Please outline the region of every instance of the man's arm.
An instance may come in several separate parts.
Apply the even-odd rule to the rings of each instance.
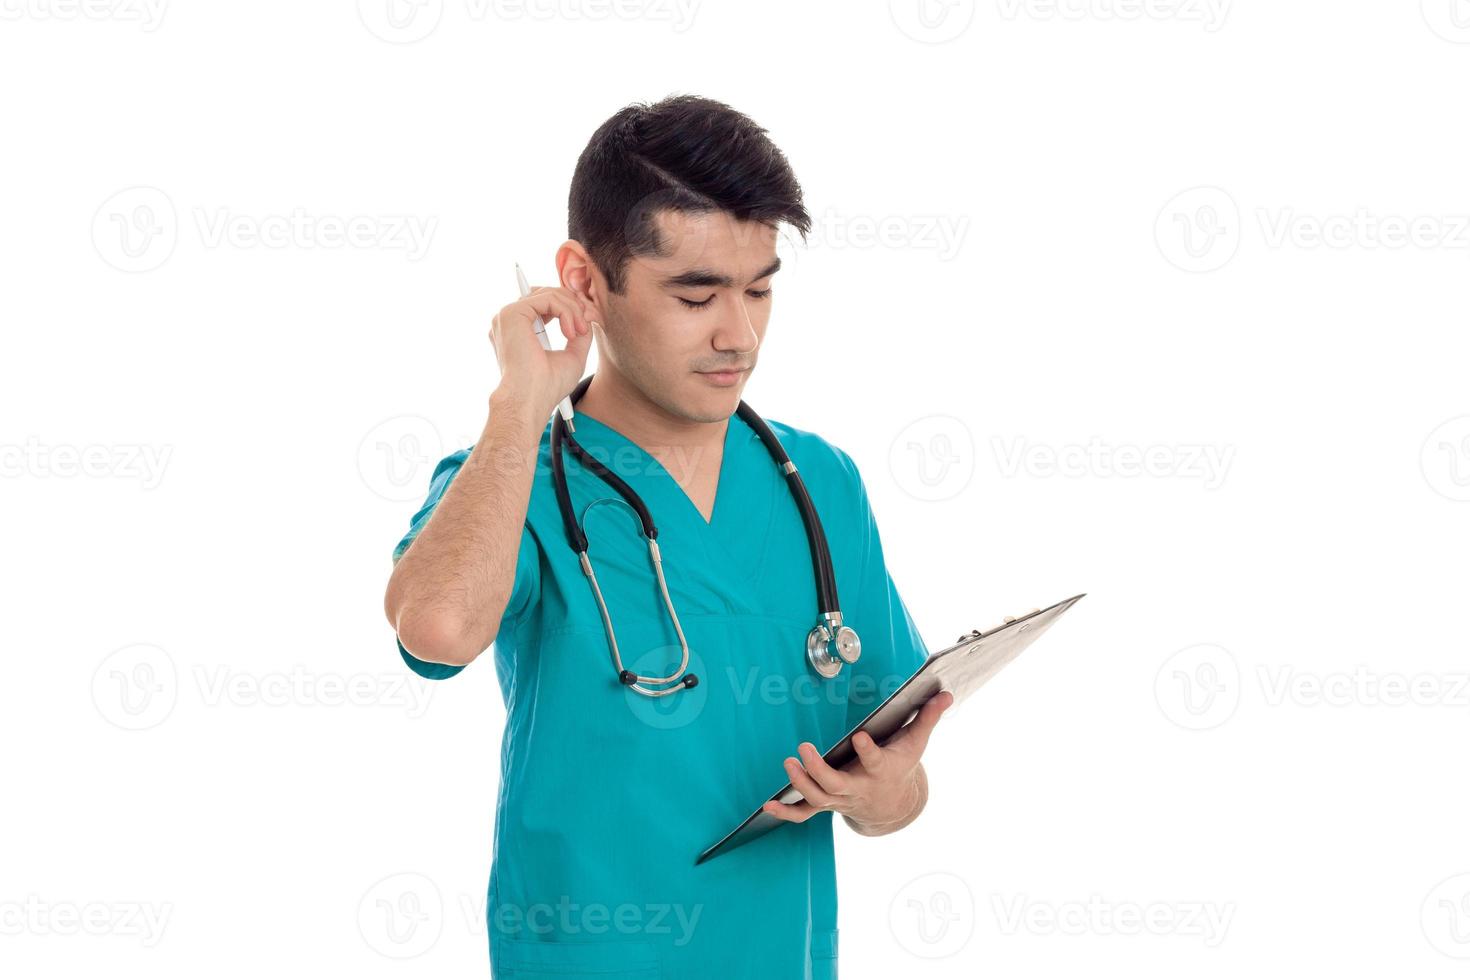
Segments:
[[[526,401],[499,389],[491,395],[489,416],[482,434],[420,533],[396,563],[385,594],[385,612],[404,647],[417,659],[433,663],[464,666],[492,644],[513,588],[517,557],[531,490],[542,430]]]
[[[600,328],[595,308],[586,296],[566,287],[536,287],[526,296],[505,306],[492,320],[491,337],[502,378],[489,399],[490,414],[482,434],[417,536],[397,561],[385,595],[385,611],[404,649],[417,660],[455,666],[467,665],[492,644],[515,587],[515,573],[542,434],[553,407],[574,387],[584,371],[594,328]],[[538,316],[544,324],[556,317],[568,342],[561,351],[543,350],[532,327]],[[565,266],[565,255],[559,251],[559,266]]]

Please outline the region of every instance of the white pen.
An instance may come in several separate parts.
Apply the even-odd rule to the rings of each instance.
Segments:
[[[558,408],[569,432],[575,432],[573,405],[568,394],[560,403]],[[534,331],[543,348],[549,352],[553,349],[549,340],[543,320],[538,313],[534,319]],[[531,288],[520,266],[516,263],[515,268],[520,297],[525,298],[531,294]]]

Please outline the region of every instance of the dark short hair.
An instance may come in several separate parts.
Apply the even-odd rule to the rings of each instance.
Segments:
[[[726,212],[732,216],[773,226],[784,220],[802,233],[803,242],[811,226],[800,185],[783,153],[768,139],[766,131],[745,115],[716,100],[689,95],[672,95],[653,104],[634,103],[620,110],[598,128],[577,160],[569,193],[568,236],[583,244],[617,294],[625,289],[625,266],[631,255],[663,255],[654,215],[667,210],[691,213]]]

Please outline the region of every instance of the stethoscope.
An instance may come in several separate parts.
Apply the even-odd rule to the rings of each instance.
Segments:
[[[643,500],[630,486],[587,452],[570,435],[565,419],[558,412],[552,422],[551,459],[552,479],[569,544],[578,557],[598,605],[619,681],[631,689],[647,696],[661,697],[697,685],[697,676],[687,672],[690,651],[668,591],[657,541],[658,531]],[[588,555],[588,539],[573,510],[565,474],[562,444],[567,443],[581,463],[618,493],[635,510],[648,546],[658,585],[680,643],[683,658],[676,672],[664,677],[641,675],[624,668],[612,623]],[[805,526],[817,587],[819,618],[806,640],[807,660],[823,678],[835,678],[844,663],[853,664],[860,658],[861,643],[857,632],[843,623],[827,540],[810,497],[797,469],[768,425],[742,399],[737,408],[738,415],[757,433],[786,479]],[[580,382],[569,398],[576,404],[594,377],[590,375]],[[671,685],[652,688],[643,685]]]

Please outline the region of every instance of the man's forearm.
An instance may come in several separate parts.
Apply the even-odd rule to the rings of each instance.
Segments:
[[[497,394],[491,396],[489,417],[479,439],[415,540],[397,562],[385,598],[385,610],[405,647],[418,658],[434,662],[457,664],[470,662],[492,642],[511,590],[544,421],[538,426],[535,413],[520,401]]]
[[[911,787],[906,794],[899,816],[890,821],[879,824],[864,824],[844,814],[844,820],[854,831],[864,836],[880,836],[896,832],[914,821],[923,810],[927,802],[928,789],[926,773],[921,762],[915,768]]]

